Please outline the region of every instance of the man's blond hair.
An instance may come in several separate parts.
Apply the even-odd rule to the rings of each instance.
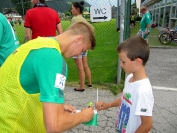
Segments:
[[[147,11],[147,7],[146,6],[142,6],[140,9],[140,12],[145,11]]]
[[[96,44],[95,40],[93,27],[89,24],[87,24],[83,22],[79,22],[75,23],[68,27],[68,28],[69,29],[65,30],[69,32],[69,34],[74,35],[83,35],[84,39],[84,42],[88,43],[89,41],[91,44],[91,49],[95,49],[94,48]]]

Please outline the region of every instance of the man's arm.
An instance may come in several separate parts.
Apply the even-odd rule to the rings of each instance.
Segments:
[[[25,36],[27,41],[31,40],[31,29],[26,27],[25,28]]]
[[[151,130],[152,126],[152,116],[140,116],[141,118],[141,124],[138,128],[135,133],[147,133]]]
[[[146,28],[145,34],[149,34],[148,33],[150,29],[150,26],[152,25],[148,24]]]
[[[61,34],[62,32],[62,27],[60,22],[59,24],[58,22],[57,27],[58,34]]]
[[[92,118],[94,113],[92,108],[88,108],[84,109],[79,113],[73,113],[75,114],[69,113],[70,112],[64,110],[64,106],[63,104],[47,103],[43,102],[43,112],[44,122],[46,129],[47,133],[59,133],[63,132],[80,124],[84,122],[87,122],[91,120]]]

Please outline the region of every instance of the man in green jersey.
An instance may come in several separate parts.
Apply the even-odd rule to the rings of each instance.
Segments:
[[[151,27],[152,21],[152,17],[150,13],[147,8],[148,7],[143,6],[140,8],[140,12],[143,14],[140,24],[140,29],[138,33],[136,34],[139,35],[148,42],[148,36],[152,28]]]
[[[19,47],[19,42],[17,37],[10,23],[4,15],[0,13],[0,68],[1,66],[9,55],[18,47]]]
[[[68,58],[74,56],[78,56],[83,52],[89,49],[94,49],[95,43],[94,33],[92,29],[89,25],[82,22],[78,22],[70,26],[66,31],[59,35],[55,37],[39,37],[28,42],[22,45],[13,52],[4,63],[0,69],[0,91],[1,89],[0,98],[0,122],[0,126],[1,132],[5,132],[10,133],[10,132],[29,133],[58,133],[63,132],[84,122],[87,122],[91,120],[94,114],[93,109],[89,108],[84,109],[79,113],[73,113],[77,110],[72,106],[64,103],[64,93],[65,83],[67,76],[68,72],[67,65],[63,57]]]

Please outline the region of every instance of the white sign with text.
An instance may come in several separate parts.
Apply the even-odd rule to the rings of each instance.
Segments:
[[[91,6],[90,9],[90,18],[91,22],[102,22],[111,20],[112,17],[111,12],[111,6]]]

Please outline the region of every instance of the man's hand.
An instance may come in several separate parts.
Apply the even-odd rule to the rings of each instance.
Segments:
[[[89,121],[93,118],[94,112],[92,108],[85,108],[87,109],[82,109],[82,111],[81,112],[84,118],[84,122],[88,122]]]
[[[149,30],[146,30],[145,32],[146,36],[149,32]]]

